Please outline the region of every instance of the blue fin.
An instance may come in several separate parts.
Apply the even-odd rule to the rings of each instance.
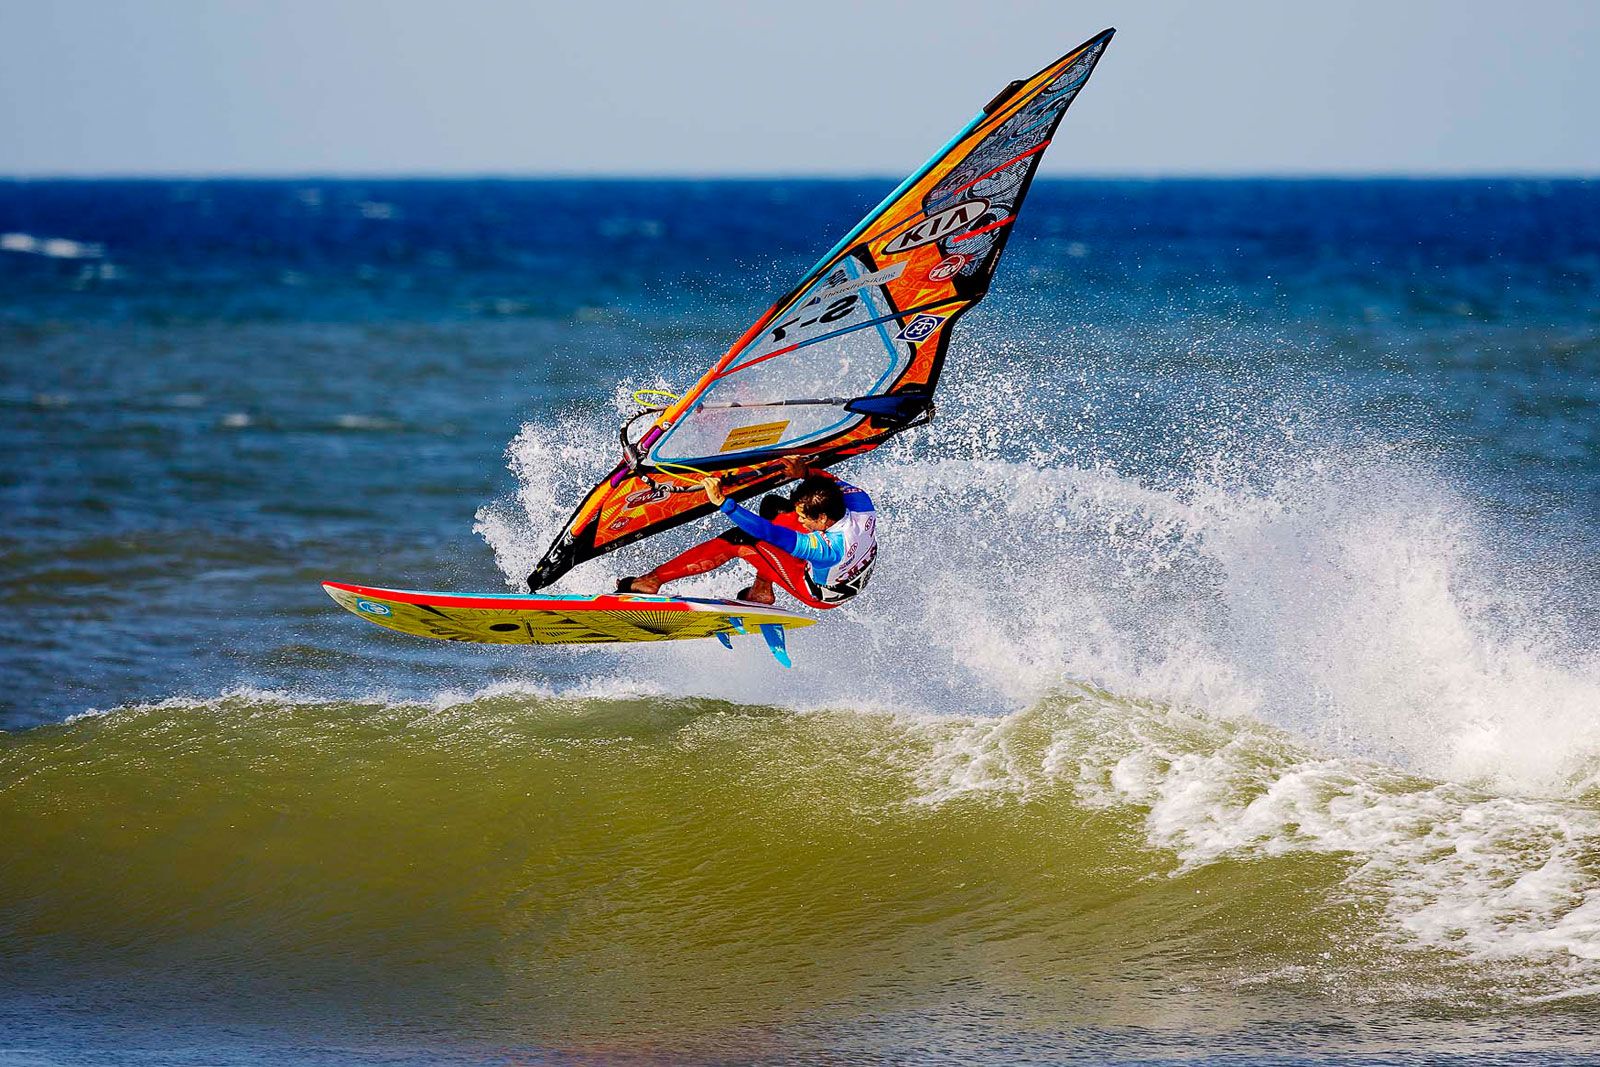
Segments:
[[[725,648],[731,650],[733,647],[731,640],[726,632],[722,631],[718,631],[715,636]]]
[[[737,633],[743,635],[749,632],[745,626],[743,618],[738,616],[728,616],[727,621]]]
[[[792,662],[786,649],[784,627],[780,624],[761,624],[760,629],[767,642],[768,646],[777,662],[786,668],[792,668]]]

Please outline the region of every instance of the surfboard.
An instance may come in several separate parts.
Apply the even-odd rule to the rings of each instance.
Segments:
[[[785,630],[813,625],[817,619],[781,608],[735,600],[613,593],[582,595],[435,592],[381,588],[328,580],[321,585],[336,603],[371,623],[409,635],[451,641],[492,644],[577,644],[626,643],[713,638],[731,650],[733,635],[759,634],[782,666],[793,666],[786,648]]]

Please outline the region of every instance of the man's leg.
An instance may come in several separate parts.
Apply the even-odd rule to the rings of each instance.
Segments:
[[[787,497],[775,492],[767,494],[760,502],[759,511],[760,517],[792,529],[801,529],[794,518],[792,501]],[[753,548],[759,544],[757,539],[737,526],[722,533],[719,538],[736,549],[739,556],[753,562],[757,558],[756,554],[744,550]],[[775,601],[772,579],[762,576],[759,569],[757,576],[750,586],[738,594],[738,598],[756,603],[771,604]],[[790,516],[786,522],[782,517],[786,515]]]
[[[645,575],[619,582],[619,591],[653,594],[658,592],[663,584],[686,577],[707,572],[722,566],[739,554],[739,548],[719,536],[691,548],[655,568]]]
[[[774,602],[773,585],[783,588],[791,596],[810,607],[825,608],[832,606],[817,599],[808,578],[808,564],[767,543],[757,541],[750,545],[734,545],[737,554],[755,568],[758,577],[740,597],[758,603],[770,604]],[[770,521],[797,532],[806,532],[796,514],[791,510],[776,516]]]
[[[763,592],[770,598],[774,585],[781,587],[791,596],[810,607],[827,608],[832,606],[817,599],[807,579],[807,564],[769,544],[760,543],[750,548],[740,548],[738,554],[755,568],[758,577],[740,598],[767,604],[773,603],[773,599],[762,599]]]
[[[747,601],[769,605],[775,603],[774,582],[771,569],[762,567],[757,561],[764,561],[761,552],[741,553],[741,557],[756,566],[757,575],[752,584],[739,594],[739,598]],[[787,497],[771,492],[760,502],[760,517],[791,529],[800,529],[794,514],[792,501]],[[753,548],[760,544],[752,537],[746,544]]]
[[[774,586],[772,580],[762,577],[758,568],[757,576],[749,587],[739,594],[739,598],[751,602],[770,605],[775,602]]]
[[[736,529],[692,548],[657,567],[646,575],[619,583],[619,590],[650,594],[658,592],[664,583],[713,570],[738,557],[750,563],[756,570],[756,579],[740,598],[769,605],[775,601],[774,585],[781,587],[794,598],[810,607],[826,609],[835,606],[816,599],[807,578],[807,564],[791,555]],[[796,514],[791,510],[774,516],[770,521],[798,532],[805,532]]]

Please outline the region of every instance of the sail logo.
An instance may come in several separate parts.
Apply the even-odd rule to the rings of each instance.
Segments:
[[[771,447],[776,445],[782,440],[784,432],[789,426],[791,420],[779,421],[736,427],[730,431],[719,450],[722,453],[751,450]]]
[[[944,321],[944,317],[930,314],[919,314],[908,323],[897,335],[897,339],[915,343],[923,341],[935,331]]]
[[[392,614],[391,609],[384,605],[367,600],[358,600],[357,605],[358,609],[366,613],[382,616],[388,616]]]
[[[983,216],[990,204],[986,199],[980,197],[968,200],[931,215],[896,236],[884,246],[883,254],[894,254],[932,243],[969,226]]]
[[[665,489],[658,487],[651,487],[630,493],[624,500],[624,507],[632,509],[640,507],[646,504],[662,500],[671,494]]]
[[[904,262],[897,262],[881,270],[853,278],[845,278],[835,281],[834,277],[830,277],[828,287],[815,292],[812,297],[812,301],[826,301],[836,296],[870,286],[886,285],[900,277],[905,267]]]
[[[929,280],[936,282],[944,282],[956,276],[971,260],[970,256],[958,252],[947,257],[930,269],[927,276]]]

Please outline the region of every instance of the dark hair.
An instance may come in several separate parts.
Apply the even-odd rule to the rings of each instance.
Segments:
[[[808,515],[824,517],[832,521],[838,521],[844,517],[846,510],[843,493],[832,479],[815,476],[804,478],[791,497],[796,511],[804,510]]]

